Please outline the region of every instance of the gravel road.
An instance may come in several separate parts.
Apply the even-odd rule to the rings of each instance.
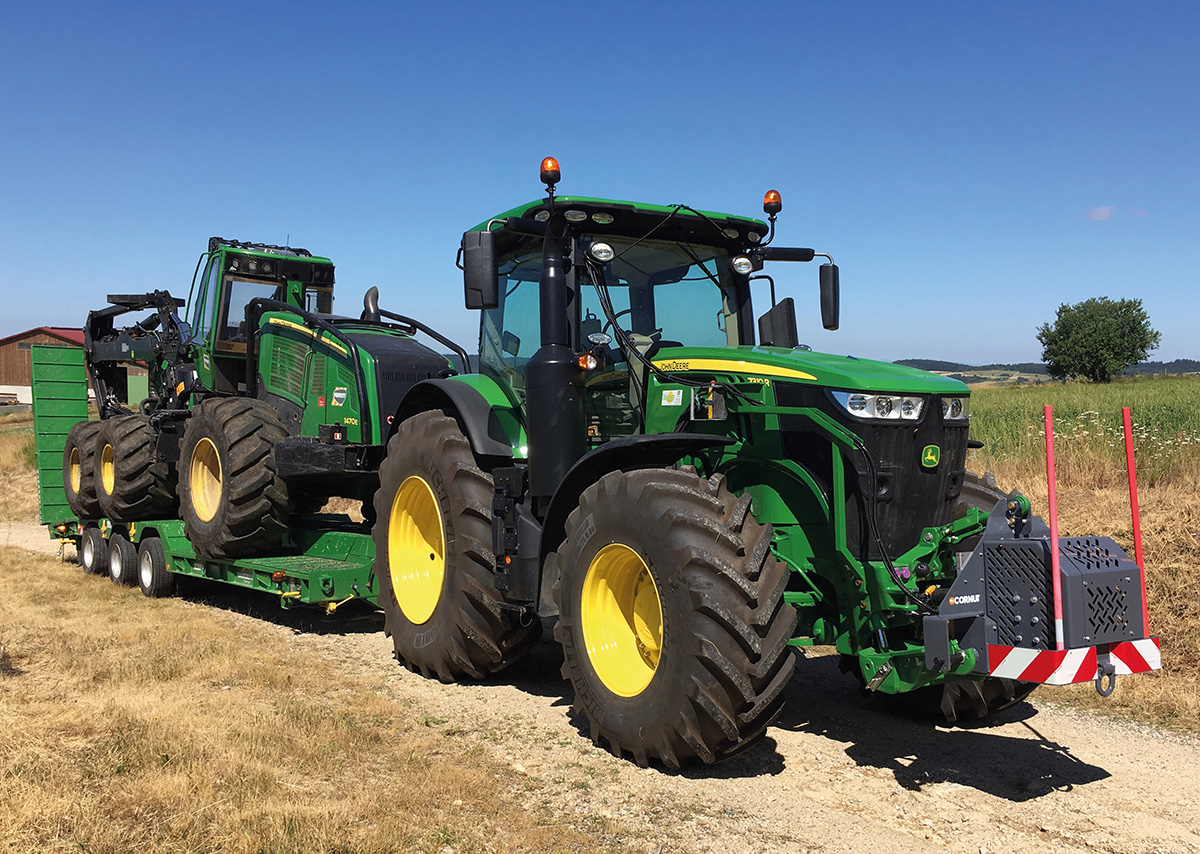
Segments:
[[[279,642],[324,658],[413,709],[444,734],[447,753],[478,745],[514,770],[511,783],[516,799],[553,821],[595,831],[597,843],[650,852],[966,852],[980,854],[1061,851],[1200,853],[1200,741],[1056,707],[1037,698],[1046,688],[986,726],[953,729],[891,715],[878,704],[862,698],[854,681],[838,672],[835,657],[811,656],[800,661],[782,716],[756,747],[717,766],[670,774],[620,761],[590,744],[584,723],[570,715],[570,687],[558,676],[562,658],[548,632],[531,657],[484,684],[444,685],[411,674],[394,663],[376,611],[344,609],[333,617],[279,610],[273,601],[206,587],[187,595],[190,602],[230,621],[253,621],[279,634]],[[0,543],[53,553],[58,546],[32,525],[0,525]]]

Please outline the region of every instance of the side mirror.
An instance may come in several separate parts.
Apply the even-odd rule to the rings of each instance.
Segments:
[[[840,288],[838,267],[832,263],[820,265],[820,297],[822,321],[823,327],[828,330],[836,330],[839,326],[839,311],[840,299],[839,292]]]
[[[463,261],[465,306],[468,310],[497,308],[499,304],[499,293],[498,272],[496,262],[496,241],[494,232],[464,232],[461,245]]]
[[[791,349],[796,347],[798,343],[798,336],[794,304],[792,297],[786,297],[761,316],[758,321],[760,342],[764,345]]]
[[[520,349],[521,339],[514,334],[508,331],[502,331],[501,342],[502,350],[507,354],[515,358],[518,354]]]

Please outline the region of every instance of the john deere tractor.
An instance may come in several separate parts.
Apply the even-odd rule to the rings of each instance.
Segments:
[[[764,198],[765,221],[673,206],[556,195],[559,165],[550,158],[541,165],[546,196],[490,218],[464,234],[460,252],[467,308],[481,311],[478,373],[418,383],[404,400],[381,467],[374,533],[379,600],[399,660],[448,682],[501,670],[529,649],[542,618],[554,618],[568,678],[595,740],[642,763],[714,762],[758,738],[781,709],[796,649],[821,644],[840,651],[844,667],[872,692],[932,699],[952,721],[962,714],[987,715],[1021,700],[1040,682],[1091,680],[1158,666],[1156,640],[1146,638],[1137,566],[1109,539],[1063,540],[1062,590],[1052,583],[1051,538],[1024,499],[966,471],[970,418],[970,389],[959,381],[891,364],[818,353],[798,343],[793,299],[777,299],[765,264],[820,259],[819,300],[823,326],[838,328],[839,270],[825,253],[774,245],[779,193]],[[759,279],[772,304],[756,319],[750,285]]]

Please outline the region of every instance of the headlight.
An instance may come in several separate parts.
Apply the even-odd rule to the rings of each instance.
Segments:
[[[594,242],[589,247],[588,252],[595,260],[601,263],[607,263],[614,259],[614,251],[609,244],[602,242]]]
[[[752,260],[748,256],[742,255],[734,257],[731,262],[731,266],[735,272],[741,275],[747,275],[753,271],[754,267]]]
[[[832,396],[851,415],[861,418],[887,420],[915,421],[920,419],[925,401],[923,397],[872,393],[868,392],[833,391]]]
[[[944,420],[969,420],[969,398],[963,397],[955,397],[953,398],[942,398],[943,416]]]

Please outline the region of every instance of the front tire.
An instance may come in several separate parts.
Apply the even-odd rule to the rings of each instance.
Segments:
[[[392,637],[396,659],[415,672],[447,682],[481,678],[506,667],[524,655],[540,638],[540,622],[534,617],[523,624],[516,611],[506,606],[494,585],[491,528],[492,477],[479,466],[457,422],[440,411],[427,411],[404,421],[390,441],[380,471],[380,487],[374,498],[375,521],[372,531],[376,554],[373,571],[378,583],[378,602],[385,614],[385,633]]]
[[[1035,690],[1038,684],[991,676],[978,679],[963,679],[920,688],[908,693],[887,696],[888,706],[902,713],[933,717],[940,713],[949,725],[957,724],[960,719],[982,720],[1022,702]],[[998,503],[1007,501],[1010,496],[1000,489],[994,476],[989,472],[981,476],[968,471],[965,476],[962,490],[954,508],[954,518],[960,518],[973,508],[991,512]],[[959,543],[959,551],[971,552],[982,538],[981,534]]]
[[[218,559],[278,553],[286,541],[290,508],[288,485],[275,472],[275,446],[288,436],[278,412],[263,402],[247,398],[223,398],[201,402],[188,421],[182,442],[179,469],[180,514],[184,520],[185,534],[201,556]]]
[[[789,642],[797,623],[794,608],[783,600],[789,572],[770,552],[771,527],[760,525],[749,513],[750,496],[734,497],[720,475],[706,480],[683,468],[610,473],[585,490],[566,524],[566,539],[551,558],[561,578],[554,591],[561,615],[555,634],[564,651],[563,675],[573,683],[576,709],[587,716],[595,743],[603,739],[617,757],[628,751],[641,766],[656,758],[673,770],[693,759],[712,764],[758,740],[783,707],[783,689],[795,669]]]

